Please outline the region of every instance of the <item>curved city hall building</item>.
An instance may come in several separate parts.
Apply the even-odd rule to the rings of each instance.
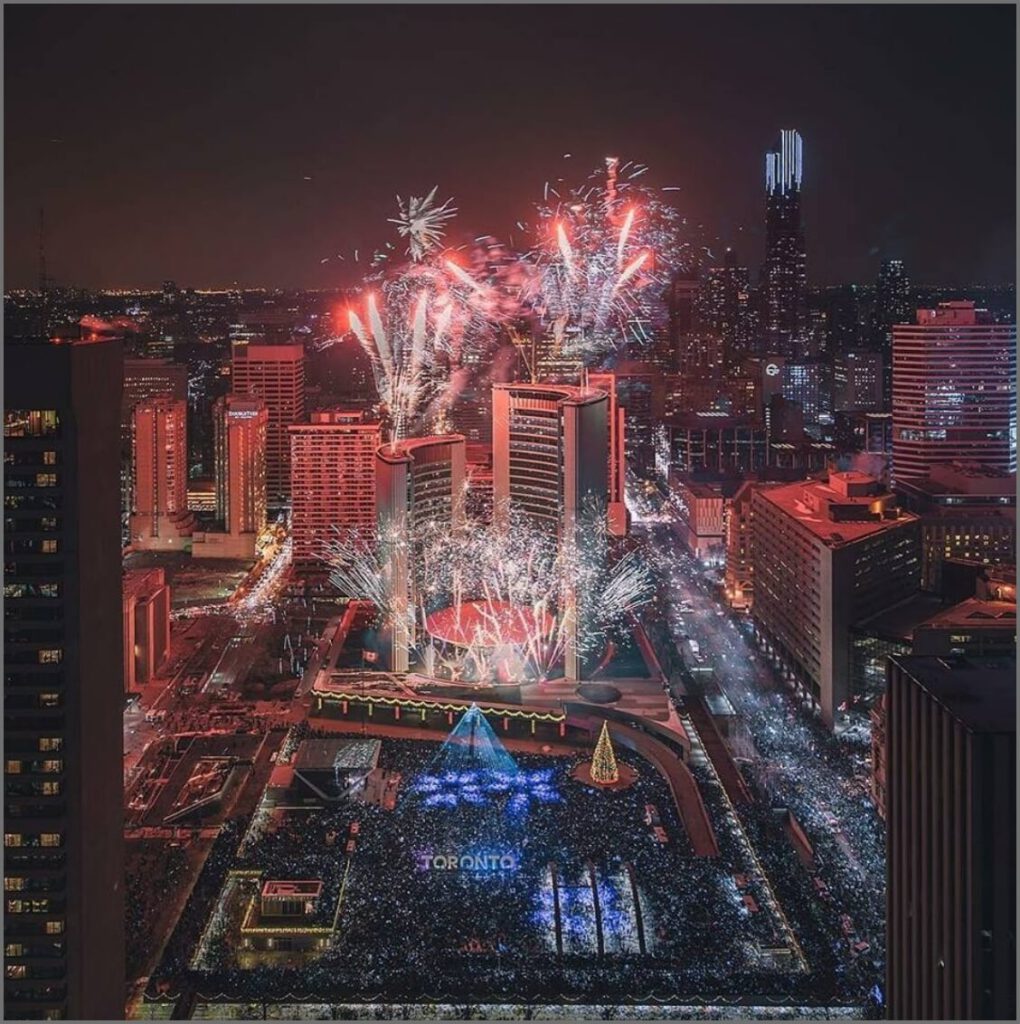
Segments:
[[[493,385],[493,467],[494,515],[505,520],[511,510],[522,513],[565,539],[587,501],[606,507],[608,483],[608,398],[604,392],[590,388],[562,385],[517,383]]]
[[[942,303],[935,309],[918,309],[916,323],[893,326],[893,477],[898,481],[925,479],[933,465],[954,462],[977,463],[1011,473],[1016,473],[1016,324],[993,324],[986,311],[976,309],[972,301]]]
[[[390,569],[394,622],[389,669],[405,673],[409,668],[409,654],[414,626],[414,598],[411,581],[414,550],[410,541],[423,523],[459,525],[464,511],[465,437],[459,433],[401,440],[381,447],[376,451],[376,500],[378,537]]]

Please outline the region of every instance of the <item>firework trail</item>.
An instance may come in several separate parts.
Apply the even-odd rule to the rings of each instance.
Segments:
[[[479,681],[510,677],[516,681],[548,678],[555,673],[571,643],[584,658],[602,653],[610,640],[626,635],[631,614],[649,600],[653,591],[652,576],[641,554],[635,550],[614,561],[604,514],[594,507],[584,511],[579,527],[586,539],[584,546],[565,546],[518,512],[495,518],[505,526],[470,524],[452,532],[446,524],[425,523],[413,537],[393,535],[373,545],[356,536],[335,536],[323,553],[333,584],[344,597],[373,600],[385,625],[392,625],[402,612],[393,598],[393,567],[399,562],[412,565],[410,613],[417,619],[411,632],[419,659],[433,672],[438,668],[453,678]],[[433,614],[448,609],[458,638],[456,645],[433,644],[424,626]],[[580,610],[569,608],[571,594],[582,594]],[[395,544],[410,558],[406,561],[392,557]]]
[[[591,365],[629,343],[647,344],[653,333],[664,325],[664,296],[671,275],[692,265],[694,248],[684,240],[685,225],[675,210],[662,201],[656,191],[636,180],[648,172],[646,165],[620,164],[616,158],[607,158],[604,169],[592,173],[584,184],[562,194],[547,183],[534,232],[535,242],[526,258],[535,271],[524,299],[540,329],[552,338],[557,354]]]

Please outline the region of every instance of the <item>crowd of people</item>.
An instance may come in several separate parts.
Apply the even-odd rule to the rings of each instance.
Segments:
[[[239,851],[237,823],[216,845],[165,955],[158,977],[207,995],[230,994],[236,998],[308,1001],[325,998],[448,1001],[472,999],[519,1003],[617,999],[738,1002],[749,996],[793,1005],[840,998],[839,990],[763,956],[762,949],[776,944],[777,921],[744,850],[722,826],[726,810],[708,777],[698,778],[720,840],[720,858],[694,858],[665,782],[649,764],[626,754],[638,776],[629,790],[600,791],[569,778],[570,759],[517,755],[521,772],[552,766],[560,800],[539,800],[513,811],[501,801],[428,808],[409,784],[416,776],[436,771],[437,743],[386,739],[379,768],[400,773],[405,783],[395,811],[353,802],[262,822]],[[320,879],[333,906],[342,874],[347,874],[337,932],[329,949],[302,964],[248,972],[238,967],[231,929],[237,915],[224,914],[218,897],[230,868],[261,871],[263,877]],[[514,854],[514,871],[422,870],[422,851],[438,854]],[[654,805],[669,841],[658,842],[644,816],[646,805]],[[759,910],[750,912],[732,883],[735,874],[745,878],[745,891],[756,893]],[[201,938],[207,952],[196,971],[190,956]],[[287,744],[288,751],[313,731],[301,726]],[[347,841],[356,820],[355,846],[347,872]],[[210,920],[221,930],[209,940]]]

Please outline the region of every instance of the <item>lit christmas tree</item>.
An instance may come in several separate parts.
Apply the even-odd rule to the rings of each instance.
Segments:
[[[593,756],[591,768],[591,778],[593,782],[602,785],[611,785],[617,783],[620,777],[614,750],[611,741],[608,729],[608,723],[604,722]]]

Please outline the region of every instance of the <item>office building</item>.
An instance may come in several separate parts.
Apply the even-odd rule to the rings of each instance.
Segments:
[[[184,401],[188,399],[188,372],[186,366],[168,359],[146,358],[124,358],[124,384],[121,403],[121,422],[125,443],[130,446],[131,413],[136,405],[151,398],[164,397]]]
[[[606,506],[609,439],[607,395],[602,391],[563,385],[498,384],[493,387],[493,470],[494,512],[497,523],[516,511],[564,539],[581,516],[587,501]]]
[[[676,515],[674,528],[689,552],[704,565],[721,565],[725,561],[726,545],[726,526],[730,502],[743,480],[738,475],[707,472],[684,473],[673,470],[670,474],[670,501]]]
[[[1008,472],[1016,473],[1016,324],[994,324],[985,310],[977,310],[973,301],[944,302],[934,309],[918,309],[915,323],[893,326],[893,474],[895,482],[923,479],[935,464],[955,461],[972,462]]]
[[[69,340],[5,346],[5,438],[5,615],[4,1016],[8,1019],[122,1019],[125,1000],[123,813],[123,719],[119,457],[122,344],[117,340]]]
[[[882,262],[877,280],[872,323],[872,347],[881,353],[883,358],[883,408],[889,409],[892,397],[892,358],[893,326],[899,324],[908,324],[913,318],[914,310],[911,305],[911,286],[902,261],[897,259],[887,259]]]
[[[722,342],[722,365],[730,372],[738,371],[745,359],[753,354],[749,305],[750,293],[748,269],[739,265],[736,252],[727,247],[721,266],[710,267],[701,296],[701,319],[706,327]]]
[[[765,154],[766,214],[766,250],[761,282],[763,297],[764,331],[768,352],[797,360],[807,355],[805,340],[806,251],[801,216],[801,192],[803,177],[803,143],[798,131],[783,129],[774,148]]]
[[[781,375],[781,397],[799,405],[802,411],[804,425],[817,433],[819,426],[832,424],[832,367],[828,361],[821,359],[799,361],[788,361],[783,364]]]
[[[703,471],[749,473],[765,467],[768,462],[768,435],[765,427],[753,418],[728,416],[724,413],[699,412],[674,417],[664,425],[669,438],[670,464],[681,472],[691,473]]]
[[[156,677],[165,664],[170,655],[170,621],[171,599],[170,591],[162,567],[127,571],[123,577],[123,610],[124,683],[126,693],[139,692],[144,685]]]
[[[917,590],[920,568],[918,517],[895,509],[892,494],[883,491],[876,480],[858,472],[830,473],[827,480],[817,480],[754,492],[752,553],[754,582],[753,616],[758,639],[781,667],[789,683],[831,729],[852,697],[850,654],[850,629],[856,622],[900,602]]]
[[[663,416],[668,418],[697,413],[720,413],[734,418],[761,419],[761,387],[757,375],[742,375],[710,378],[669,375],[664,378],[664,393]]]
[[[619,537],[626,536],[629,530],[630,516],[625,500],[626,470],[625,442],[626,436],[626,411],[618,404],[616,390],[616,377],[611,373],[590,373],[588,377],[589,386],[606,394],[608,403],[609,454],[607,468],[608,494],[608,521],[610,534]]]
[[[425,527],[455,529],[463,522],[465,481],[465,438],[461,435],[449,434],[404,440],[379,447],[376,453],[375,482],[376,488],[377,534],[391,594],[392,623],[388,624],[390,633],[388,669],[395,672],[408,672],[410,650],[414,643],[417,604],[414,583],[416,576],[416,538]]]
[[[666,377],[655,365],[645,361],[621,360],[612,370],[603,372],[614,377],[617,404],[626,412],[626,427],[624,446],[627,470],[641,480],[653,480],[655,472],[655,431],[663,418],[665,409]]]
[[[858,410],[845,410],[834,413],[834,438],[837,449],[841,454],[846,453],[860,452],[891,457],[892,449],[892,414],[887,412],[866,412]]]
[[[221,532],[195,533],[193,539],[192,554],[197,557],[251,559],[255,555],[258,538],[266,526],[267,507],[266,486],[266,451],[268,427],[268,412],[262,399],[228,395],[219,399],[214,407],[216,466],[216,511],[223,528]]]
[[[303,422],[305,414],[305,379],[304,350],[301,344],[234,343],[232,350],[232,391],[236,396],[258,397],[264,401],[268,416],[266,439],[266,488],[269,507],[278,507],[290,498],[290,427]]]
[[[1016,1016],[1016,692],[1014,659],[951,659],[907,655],[890,660],[885,735],[887,862],[887,968],[886,1002],[889,1020],[1014,1020]]]
[[[948,559],[965,559],[988,565],[1015,560],[1016,524],[1016,475],[983,465],[971,463],[934,464],[925,479],[898,482],[897,490],[903,505],[921,517],[922,543],[922,588],[931,591],[940,591],[943,563]]]
[[[132,502],[129,523],[129,537],[132,547],[143,550],[181,550],[190,545],[195,519],[188,509],[187,490],[187,437],[186,428],[187,406],[183,400],[159,397],[142,401],[132,410]]]
[[[331,411],[311,413],[311,422],[290,427],[291,455],[291,534],[293,541],[293,561],[298,568],[311,569],[322,566],[321,559],[325,546],[334,535],[334,530],[367,538],[374,536],[376,522],[375,491],[376,452],[383,440],[380,423],[368,421],[362,412]]]
[[[873,350],[850,349],[837,351],[833,365],[833,384],[832,407],[835,412],[854,410],[873,412],[883,410],[883,362],[881,352]]]
[[[702,359],[694,339],[700,332],[702,326],[699,314],[700,281],[698,273],[692,269],[689,273],[677,275],[671,282],[667,294],[668,321],[665,346],[659,345],[654,352],[654,361],[660,371],[683,372],[689,360],[694,360],[698,365],[702,365]]]

